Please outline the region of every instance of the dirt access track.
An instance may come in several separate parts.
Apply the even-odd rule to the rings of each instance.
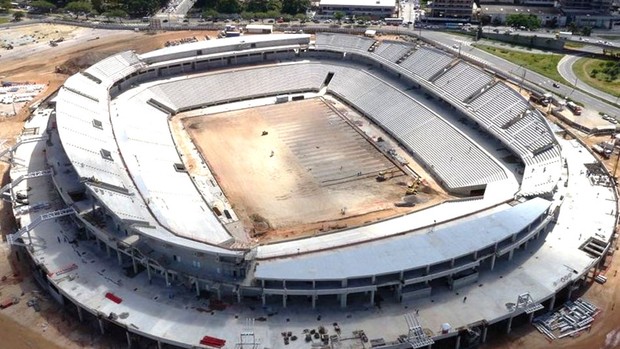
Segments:
[[[15,297],[21,301],[16,305],[0,311],[0,332],[2,339],[0,347],[13,349],[104,348],[125,348],[126,343],[124,338],[115,339],[98,335],[98,329],[80,325],[76,319],[66,314],[62,309],[40,292],[28,274],[28,269],[21,264],[14,252],[10,252],[7,245],[0,244],[0,298]],[[46,95],[56,90],[69,75],[54,73],[56,66],[61,65],[68,60],[97,55],[104,56],[125,50],[144,52],[159,48],[167,41],[194,36],[203,38],[207,35],[214,37],[214,33],[194,31],[162,33],[147,35],[142,33],[96,30],[96,34],[83,34],[94,30],[64,26],[38,25],[0,29],[0,41],[9,33],[18,37],[43,27],[49,32],[62,31],[65,40],[56,47],[51,47],[43,41],[38,49],[34,43],[16,47],[11,52],[0,48],[0,80],[49,83]],[[480,348],[549,348],[578,349],[582,348],[603,349],[619,348],[620,342],[620,317],[615,309],[620,305],[620,276],[614,276],[616,270],[620,269],[620,258],[615,258],[608,263],[607,271],[608,281],[605,285],[594,284],[582,295],[603,310],[594,323],[591,331],[575,339],[556,340],[550,343],[531,326],[524,326],[514,329],[510,335],[486,344]],[[8,119],[0,119],[0,144],[4,139],[11,143],[22,129],[27,113],[21,112],[18,116]],[[0,201],[0,226],[4,235],[14,227],[9,206]],[[25,304],[32,298],[38,298],[41,305],[41,312],[36,312]],[[7,166],[0,162],[1,183],[8,181]]]

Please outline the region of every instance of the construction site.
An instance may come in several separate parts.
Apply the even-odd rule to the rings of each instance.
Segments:
[[[449,197],[436,184],[425,179],[429,177],[416,162],[385,135],[378,135],[378,130],[370,128],[369,122],[355,124],[356,112],[333,99],[314,98],[306,100],[197,116],[179,114],[185,130],[201,153],[201,161],[205,161],[236,212],[253,236],[263,241],[283,239],[344,229],[404,214],[442,201]],[[201,167],[187,163],[188,171],[195,177],[201,175]],[[184,156],[185,160],[191,159],[191,153]]]

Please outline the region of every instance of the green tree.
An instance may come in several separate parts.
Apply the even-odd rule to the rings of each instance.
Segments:
[[[126,12],[124,10],[120,9],[116,8],[118,9],[113,9],[102,14],[107,18],[112,18],[121,20],[122,19],[127,17],[128,16]]]
[[[216,10],[221,13],[232,14],[239,13],[241,9],[241,6],[238,0],[217,0]]]
[[[338,22],[340,24],[343,17],[344,17],[344,13],[340,11],[335,11],[337,12],[334,12],[333,16]]]
[[[301,13],[305,13],[308,8],[309,8],[311,4],[311,0],[282,0],[282,7],[281,12],[286,13],[293,15]]]
[[[279,18],[280,16],[280,12],[275,10],[271,10],[266,12],[266,17],[269,18]]]
[[[17,11],[13,13],[13,19],[15,22],[19,22],[25,16],[23,12],[21,11]]]
[[[155,13],[163,6],[165,6],[165,1],[151,0],[127,0],[123,1],[120,1],[118,7],[124,10],[132,17],[139,17],[148,16]]]
[[[516,27],[520,27],[522,26],[528,29],[534,29],[539,28],[541,23],[540,19],[536,16],[531,14],[525,14],[519,13],[521,14],[511,14],[506,17],[506,24],[510,26]]]
[[[0,0],[0,11],[3,12],[8,12],[11,7],[11,0]]]
[[[74,1],[76,2],[71,2],[67,4],[64,8],[67,12],[68,11],[75,13],[77,19],[78,17],[79,19],[79,15],[82,14],[86,15],[92,11],[92,6],[90,2],[84,1]]]
[[[492,17],[489,15],[485,14],[480,17],[480,22],[483,26],[491,24],[492,20]]]
[[[208,9],[204,11],[203,10],[202,17],[204,18],[213,20],[219,17],[219,14],[216,10],[212,9]]]
[[[247,20],[249,20],[255,18],[255,14],[253,12],[243,11],[240,15],[242,19]]]
[[[103,3],[102,0],[90,0],[93,9],[100,13],[101,13],[105,12],[103,7]]]
[[[245,10],[251,12],[265,12],[269,9],[267,7],[268,3],[267,0],[250,0],[245,2]]]
[[[267,17],[267,14],[264,12],[257,12],[254,15],[256,16],[254,17],[261,20],[262,23]]]
[[[308,18],[305,14],[306,13],[299,13],[295,15],[295,19],[301,21],[299,22],[303,23],[307,22]]]
[[[582,35],[586,36],[590,36],[592,31],[592,28],[590,26],[586,26],[581,29],[581,31]]]
[[[31,3],[30,5],[34,10],[36,12],[45,12],[47,13],[52,11],[57,8],[55,7],[57,6],[52,3],[47,1],[42,0],[38,0]]]

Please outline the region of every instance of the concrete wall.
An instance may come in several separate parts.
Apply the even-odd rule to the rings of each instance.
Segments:
[[[562,50],[564,46],[564,41],[560,40],[543,37],[514,35],[501,33],[492,33],[484,32],[482,36],[484,38],[510,43],[518,45],[526,46],[534,48],[538,48],[548,50]]]

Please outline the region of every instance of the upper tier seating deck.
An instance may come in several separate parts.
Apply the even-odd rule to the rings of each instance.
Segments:
[[[401,66],[426,80],[428,80],[436,74],[443,70],[446,67],[454,60],[454,57],[439,50],[425,47],[421,47],[399,64],[402,65]]]
[[[484,87],[490,84],[494,80],[491,76],[465,62],[460,61],[437,78],[434,82],[435,85],[447,91],[460,100],[464,101],[469,97],[480,91]]]

